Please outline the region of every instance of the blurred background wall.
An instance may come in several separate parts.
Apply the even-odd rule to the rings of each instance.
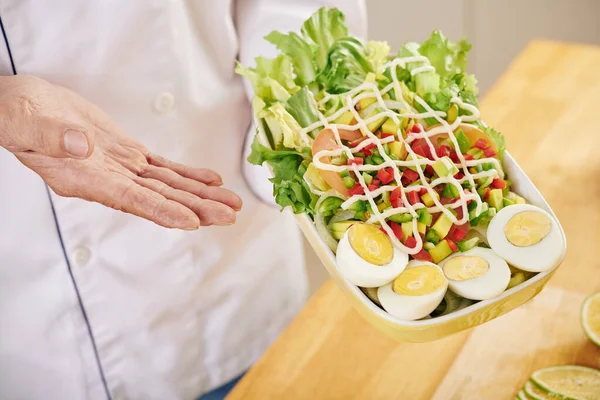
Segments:
[[[429,37],[432,30],[441,29],[451,40],[455,41],[465,36],[473,46],[469,56],[469,70],[477,75],[482,96],[487,91],[529,41],[535,39],[547,39],[600,45],[600,0],[367,0],[369,31],[369,39],[384,40],[389,43],[393,52],[397,52],[402,43],[409,41],[422,41]],[[306,241],[305,243],[307,262],[312,291],[317,290],[327,277],[326,271]]]

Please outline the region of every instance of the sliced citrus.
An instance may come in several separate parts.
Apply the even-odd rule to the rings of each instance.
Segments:
[[[539,387],[531,381],[527,381],[525,385],[524,390],[525,394],[530,398],[536,400],[548,400],[559,399],[563,397],[558,397],[548,393]]]
[[[531,379],[538,387],[558,398],[578,400],[600,400],[600,371],[592,368],[574,365],[564,365],[541,369],[536,371],[532,374]]]
[[[525,394],[524,390],[520,390],[515,398],[515,400],[529,400],[529,397]]]
[[[581,312],[581,320],[584,331],[591,341],[598,346],[600,346],[600,291],[587,297],[582,305]]]

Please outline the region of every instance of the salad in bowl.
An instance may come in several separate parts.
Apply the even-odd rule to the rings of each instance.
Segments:
[[[259,166],[265,162],[271,167],[274,199],[282,208],[290,208],[317,232],[321,258],[335,261],[333,272],[356,294],[360,290],[370,310],[391,323],[410,321],[430,323],[486,302],[490,304],[540,274],[549,275],[563,260],[566,246],[563,229],[543,198],[506,152],[504,135],[483,123],[478,107],[478,91],[476,77],[466,72],[466,56],[471,46],[465,40],[453,43],[437,30],[424,43],[406,43],[394,54],[386,42],[360,40],[349,35],[342,12],[322,7],[303,24],[300,34],[273,32],[265,37],[281,51],[275,59],[256,58],[256,67],[237,66],[236,71],[252,83],[255,93],[253,103],[257,132],[248,161]],[[513,170],[519,181],[511,182]]]

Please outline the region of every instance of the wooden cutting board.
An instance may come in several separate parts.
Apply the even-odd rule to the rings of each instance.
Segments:
[[[579,310],[584,297],[600,288],[600,47],[538,41],[528,46],[488,94],[481,107],[484,120],[505,134],[510,152],[543,194],[559,218],[567,236],[568,246],[566,259],[543,292],[526,305],[482,326],[435,342],[415,344],[395,342],[369,325],[352,308],[343,293],[330,281],[325,284],[273,345],[233,390],[228,399],[301,399],[499,400],[511,399],[535,369],[554,365],[575,363],[600,368],[600,350],[586,340],[580,325]]]

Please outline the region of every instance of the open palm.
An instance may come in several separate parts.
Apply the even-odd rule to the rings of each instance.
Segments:
[[[193,168],[173,162],[151,153],[142,145],[125,134],[102,110],[70,91],[37,78],[22,76],[6,78],[13,81],[1,83],[0,113],[9,117],[0,121],[4,132],[0,136],[0,145],[12,152],[24,164],[36,172],[58,195],[79,198],[100,203],[109,207],[142,217],[169,228],[194,229],[201,225],[229,225],[235,222],[236,213],[242,206],[241,198],[229,190],[219,187],[222,183],[220,175],[209,169]]]

